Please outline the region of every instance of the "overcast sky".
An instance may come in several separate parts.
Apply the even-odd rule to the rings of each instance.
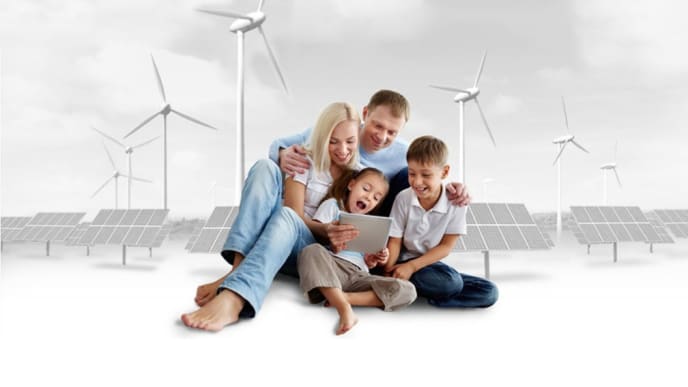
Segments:
[[[688,182],[685,121],[688,108],[688,66],[686,4],[680,1],[562,1],[266,0],[264,29],[280,63],[291,93],[285,95],[256,30],[246,35],[246,119],[247,166],[265,155],[272,139],[311,127],[321,109],[331,101],[346,100],[361,108],[376,89],[389,88],[402,92],[412,103],[411,119],[401,135],[408,139],[431,133],[449,143],[454,168],[458,162],[458,107],[451,94],[427,87],[436,84],[465,88],[472,86],[484,50],[488,53],[480,85],[480,101],[498,145],[491,145],[474,103],[466,104],[467,182],[475,201],[523,202],[532,212],[553,211],[556,206],[556,169],[552,164],[558,148],[551,141],[566,133],[560,98],[566,99],[570,129],[590,155],[570,146],[562,156],[564,206],[602,204],[602,178],[599,166],[614,160],[614,144],[618,141],[618,171],[624,187],[609,180],[609,204],[638,205],[645,210],[687,207]],[[168,124],[170,216],[208,216],[213,206],[212,184],[217,182],[217,205],[234,204],[236,79],[236,37],[228,30],[231,20],[196,12],[193,8],[204,5],[240,12],[255,11],[258,0],[203,2],[187,0],[67,1],[5,0],[0,8],[2,163],[2,216],[31,216],[40,211],[88,211],[87,221],[101,208],[114,207],[113,183],[91,200],[90,196],[113,172],[99,136],[91,125],[120,139],[162,106],[150,57],[153,53],[172,107],[219,128],[216,133],[170,114]],[[133,175],[155,181],[133,185],[133,208],[162,206],[162,138],[133,152]],[[162,134],[162,118],[158,118],[123,142],[137,144]],[[126,172],[126,155],[111,142],[106,143],[120,171]],[[126,180],[120,179],[119,208],[126,208]],[[483,180],[491,177],[487,198],[483,194]]]

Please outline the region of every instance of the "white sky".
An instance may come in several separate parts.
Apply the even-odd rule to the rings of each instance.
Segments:
[[[688,30],[684,19],[688,6],[682,1],[461,1],[267,0],[265,29],[292,92],[287,96],[282,90],[257,31],[246,35],[246,122],[247,166],[267,154],[268,145],[275,137],[294,133],[312,125],[322,107],[335,100],[345,100],[362,107],[375,90],[386,87],[400,91],[412,102],[411,120],[401,135],[408,139],[428,133],[445,139],[453,151],[453,165],[458,161],[458,105],[452,102],[452,94],[429,88],[430,83],[464,88],[472,86],[483,50],[489,50],[481,82],[480,102],[497,141],[497,148],[492,147],[473,102],[466,105],[467,181],[476,202],[485,200],[482,179],[490,178],[488,201],[524,202],[532,212],[556,210],[556,170],[552,165],[557,149],[550,141],[566,133],[559,96],[565,96],[571,132],[592,153],[586,154],[571,146],[563,156],[563,206],[602,204],[602,177],[599,165],[613,161],[615,141],[619,142],[618,159],[622,190],[609,180],[609,203],[653,208],[686,208],[688,155],[680,153],[688,137],[684,128],[688,106],[688,51],[683,49]],[[0,7],[2,199],[2,216],[30,216],[40,211],[88,211],[90,219],[100,209],[114,206],[114,185],[110,185],[91,200],[90,195],[113,173],[98,134],[88,128],[92,126],[120,138],[161,107],[161,101],[150,59],[154,55],[172,107],[221,129],[217,133],[170,115],[168,125],[170,216],[208,216],[213,205],[212,183],[219,185],[216,205],[233,204],[236,90],[236,38],[227,30],[231,21],[193,11],[202,4],[244,13],[255,10],[258,0],[229,1],[210,3],[181,0],[93,1],[9,0]],[[162,207],[162,143],[161,139],[133,153],[134,175],[155,181],[133,185],[133,207]],[[137,144],[162,134],[162,118],[158,118],[123,142]],[[111,143],[106,143],[121,171],[126,172],[126,156]],[[126,181],[119,183],[120,207],[126,207]]]

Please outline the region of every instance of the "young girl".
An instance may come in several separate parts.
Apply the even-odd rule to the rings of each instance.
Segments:
[[[391,311],[410,305],[416,298],[415,288],[409,281],[369,274],[368,269],[386,263],[389,254],[386,248],[374,255],[347,250],[341,250],[341,246],[334,246],[329,250],[319,244],[310,244],[299,253],[297,264],[301,285],[311,303],[319,303],[324,299],[337,310],[340,318],[336,333],[339,336],[352,328],[358,320],[351,306],[372,306],[383,307],[385,311]],[[321,203],[312,219],[323,224],[330,224],[337,221],[341,210],[351,213],[364,214],[374,212],[387,193],[389,186],[382,172],[374,168],[366,168],[360,171],[351,171],[341,176],[330,188],[325,200]]]

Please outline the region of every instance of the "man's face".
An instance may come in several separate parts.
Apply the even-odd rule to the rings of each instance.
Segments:
[[[371,110],[366,107],[363,110],[364,125],[360,140],[361,145],[366,152],[375,152],[385,148],[392,144],[399,132],[403,127],[405,123],[405,117],[395,117],[392,113],[390,107],[385,105],[380,105]]]

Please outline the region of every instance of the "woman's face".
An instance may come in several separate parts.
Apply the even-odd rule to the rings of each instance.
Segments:
[[[357,122],[351,121],[342,121],[333,130],[329,141],[328,150],[330,158],[332,164],[339,166],[344,166],[349,163],[358,144],[358,136],[359,126]]]

